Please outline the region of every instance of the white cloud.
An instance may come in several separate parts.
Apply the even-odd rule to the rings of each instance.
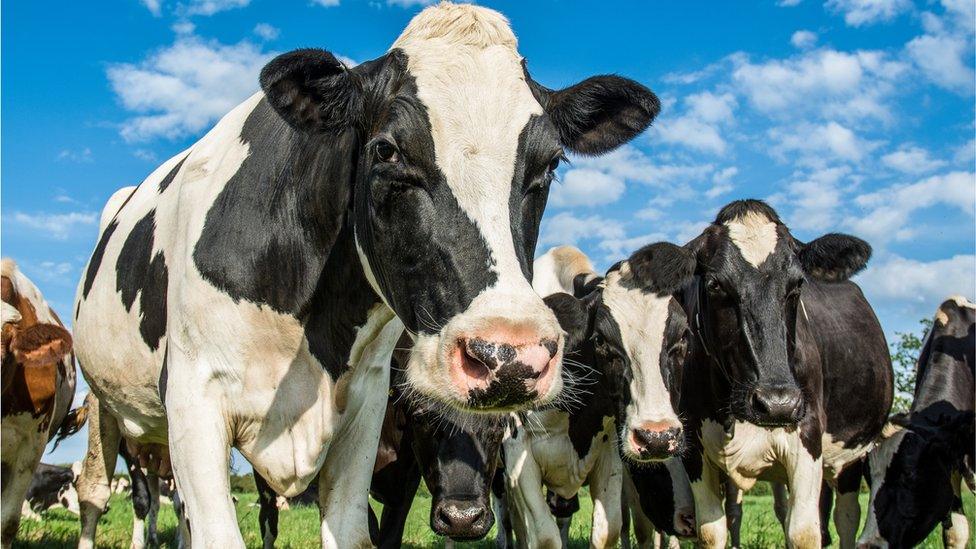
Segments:
[[[97,225],[99,216],[96,212],[73,212],[61,214],[41,213],[30,214],[22,212],[13,212],[8,218],[18,226],[42,232],[42,236],[58,240],[67,240],[75,231]]]
[[[174,44],[153,54],[138,64],[118,64],[108,67],[108,77],[112,88],[126,109],[140,114],[122,123],[121,134],[128,141],[142,141],[158,137],[179,138],[201,131],[257,90],[259,71],[273,54],[261,51],[260,47],[247,41],[228,46],[215,41],[206,41],[194,36],[178,36]]]
[[[832,167],[796,174],[792,180],[785,185],[785,190],[782,194],[771,197],[770,202],[776,206],[787,205],[792,209],[787,217],[787,224],[792,228],[801,230],[820,231],[836,226],[840,215],[840,209],[843,203],[841,182],[850,176],[850,167]]]
[[[830,49],[817,49],[784,59],[776,59],[761,63],[752,63],[745,55],[736,59],[731,82],[759,112],[794,120],[801,115],[852,120],[873,119],[885,122],[892,120],[887,101],[894,91],[894,84],[906,73],[907,65],[899,61],[891,60],[887,54],[875,51],[842,52]]]
[[[800,4],[802,0],[779,0],[777,3],[778,6],[783,7],[792,7],[796,6]]]
[[[919,174],[932,171],[945,165],[944,161],[931,158],[927,150],[913,146],[908,146],[883,156],[881,159],[886,166],[905,173],[915,174]]]
[[[954,24],[963,31],[973,34],[976,30],[976,4],[971,0],[942,0],[941,3],[947,13],[952,19]]]
[[[713,170],[713,166],[709,164],[700,165],[660,164],[655,163],[642,151],[631,145],[625,145],[609,153],[598,157],[572,157],[572,163],[575,168],[589,168],[601,171],[624,180],[637,182],[657,188],[672,188],[677,184],[699,180],[708,176]]]
[[[736,101],[733,95],[729,93],[719,95],[707,92],[687,96],[684,101],[685,110],[682,115],[672,120],[665,118],[659,121],[655,127],[658,134],[663,141],[670,143],[677,143],[696,150],[721,155],[725,153],[727,144],[720,132],[721,127],[732,122]]]
[[[185,10],[186,15],[194,15],[209,16],[224,11],[245,7],[249,5],[250,0],[190,0],[188,4],[182,8]]]
[[[792,34],[790,41],[793,46],[799,49],[804,50],[811,48],[816,44],[818,37],[816,33],[806,30],[798,30]]]
[[[826,124],[816,125],[804,123],[792,128],[774,128],[769,131],[769,137],[774,143],[771,149],[773,156],[788,162],[790,155],[795,153],[797,162],[808,165],[821,166],[831,159],[847,162],[858,163],[871,151],[880,146],[879,142],[865,140],[859,137],[850,129],[836,122],[831,121]]]
[[[157,155],[153,151],[145,149],[136,149],[133,151],[133,155],[137,158],[148,162],[152,162],[157,160]]]
[[[185,19],[175,22],[171,27],[172,31],[179,35],[189,35],[194,33],[196,29],[196,25],[190,21]]]
[[[575,245],[582,240],[597,240],[622,239],[626,236],[622,225],[619,221],[598,216],[577,217],[567,211],[554,216],[543,223],[539,243],[539,247],[568,244]]]
[[[915,38],[906,45],[907,54],[915,63],[924,75],[936,84],[947,89],[968,94],[973,92],[976,76],[969,61],[972,53],[972,46],[970,41],[961,36],[949,34],[927,34]]]
[[[666,241],[669,237],[665,234],[660,232],[656,232],[627,238],[612,238],[603,240],[599,244],[599,248],[607,252],[607,262],[615,262],[627,258],[636,250],[645,245],[654,242]]]
[[[141,0],[141,2],[153,15],[157,17],[161,15],[161,4],[160,0]]]
[[[254,34],[265,40],[275,40],[280,34],[280,29],[266,23],[258,23],[253,30]]]
[[[568,170],[560,181],[553,186],[549,204],[556,207],[595,206],[613,203],[618,200],[625,190],[625,182],[618,177],[588,168]]]
[[[859,234],[873,241],[884,242],[891,240],[906,240],[915,236],[912,215],[915,211],[933,206],[940,205],[958,209],[971,216],[976,212],[976,174],[968,172],[953,172],[948,174],[932,176],[916,183],[905,185],[897,185],[858,196],[855,200],[856,204],[865,209],[867,213],[853,216],[847,220],[846,224]]]
[[[712,179],[714,185],[705,192],[705,196],[710,199],[714,199],[730,192],[736,187],[730,181],[734,176],[738,174],[738,168],[734,167],[729,167],[714,173]]]
[[[967,164],[971,166],[976,158],[976,139],[970,139],[968,142],[955,149],[954,160],[958,163],[963,164]]]
[[[91,149],[87,147],[77,150],[67,149],[61,150],[56,158],[60,161],[67,161],[81,163],[90,163],[94,161]]]
[[[856,27],[889,21],[898,15],[911,9],[913,4],[908,0],[826,0],[825,5],[830,11],[844,15],[845,22],[849,25]]]
[[[312,3],[320,6],[327,7],[334,7],[340,5],[340,0],[312,0]]]
[[[976,255],[956,255],[949,258],[925,262],[893,255],[878,263],[871,265],[854,279],[863,289],[871,302],[892,303],[906,306],[914,311],[912,319],[927,318],[948,295],[959,294],[972,298],[976,293]]]
[[[416,6],[424,6],[432,4],[436,0],[387,0],[387,5],[392,6],[396,6],[404,8],[408,8]]]

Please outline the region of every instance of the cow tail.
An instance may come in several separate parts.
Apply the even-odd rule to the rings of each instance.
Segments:
[[[93,396],[89,393],[84,402],[80,407],[70,410],[63,421],[58,427],[53,442],[52,451],[57,448],[61,441],[68,437],[77,433],[87,422],[89,407],[95,404]]]

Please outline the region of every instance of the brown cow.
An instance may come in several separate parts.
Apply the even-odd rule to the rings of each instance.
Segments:
[[[68,417],[76,382],[71,337],[38,289],[18,268],[14,261],[4,258],[0,264],[0,292],[2,296],[2,384],[2,450],[0,466],[0,541],[5,548],[10,546],[18,529],[22,503],[47,442],[57,434],[66,434],[72,431],[72,419]]]

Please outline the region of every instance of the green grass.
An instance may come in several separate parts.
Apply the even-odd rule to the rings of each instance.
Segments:
[[[14,548],[74,548],[77,543],[79,524],[77,517],[61,509],[44,513],[42,522],[23,519]],[[742,534],[743,547],[750,548],[784,547],[783,535],[772,508],[772,497],[767,495],[746,495],[744,502],[744,514]],[[313,507],[295,507],[281,513],[278,548],[316,548],[320,546],[318,536],[319,528],[317,508]],[[130,502],[125,496],[116,495],[111,498],[109,512],[104,515],[98,529],[97,547],[127,548],[131,539],[132,509]],[[404,547],[442,547],[444,542],[430,531],[428,524],[431,497],[422,489],[414,502],[405,531]],[[247,547],[261,547],[257,516],[256,494],[238,494],[238,517]],[[581,511],[574,519],[570,533],[571,547],[588,547],[589,517],[593,506],[585,489],[580,499]],[[175,547],[176,518],[171,506],[164,505],[160,513],[159,528],[161,539],[167,546]],[[941,528],[936,528],[921,547],[941,548]],[[483,541],[457,545],[461,547],[489,548],[494,546],[494,529]],[[972,520],[974,509],[973,495],[967,493],[964,500],[967,516]],[[867,495],[861,495],[862,511],[867,505]],[[693,547],[689,542],[682,547]],[[375,510],[379,505],[372,501]],[[969,547],[974,547],[971,539]]]

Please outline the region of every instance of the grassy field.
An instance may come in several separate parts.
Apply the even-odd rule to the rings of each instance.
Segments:
[[[61,509],[45,513],[41,522],[23,520],[14,548],[67,548],[76,546],[79,527],[78,518]],[[746,495],[744,502],[743,546],[749,548],[784,547],[783,534],[772,510],[772,496]],[[297,507],[281,513],[280,532],[277,546],[283,548],[318,548],[318,510],[314,507]],[[127,548],[131,539],[132,509],[128,497],[117,495],[112,498],[109,511],[103,518],[98,531],[97,547]],[[416,499],[406,528],[404,542],[404,547],[443,547],[443,541],[432,533],[428,526],[430,499],[426,493],[420,493]],[[257,520],[258,511],[255,493],[238,494],[238,518],[248,547],[262,547]],[[593,505],[585,492],[581,498],[581,511],[574,519],[571,530],[571,548],[588,547],[589,514]],[[159,529],[162,541],[168,546],[175,547],[176,518],[171,507],[164,505],[159,517]],[[461,547],[489,548],[494,546],[494,530],[482,541],[457,545]],[[934,548],[941,547],[941,529],[936,529],[921,547]],[[967,517],[973,518],[973,497],[968,493],[965,502]],[[867,505],[867,495],[861,497],[862,508]]]

